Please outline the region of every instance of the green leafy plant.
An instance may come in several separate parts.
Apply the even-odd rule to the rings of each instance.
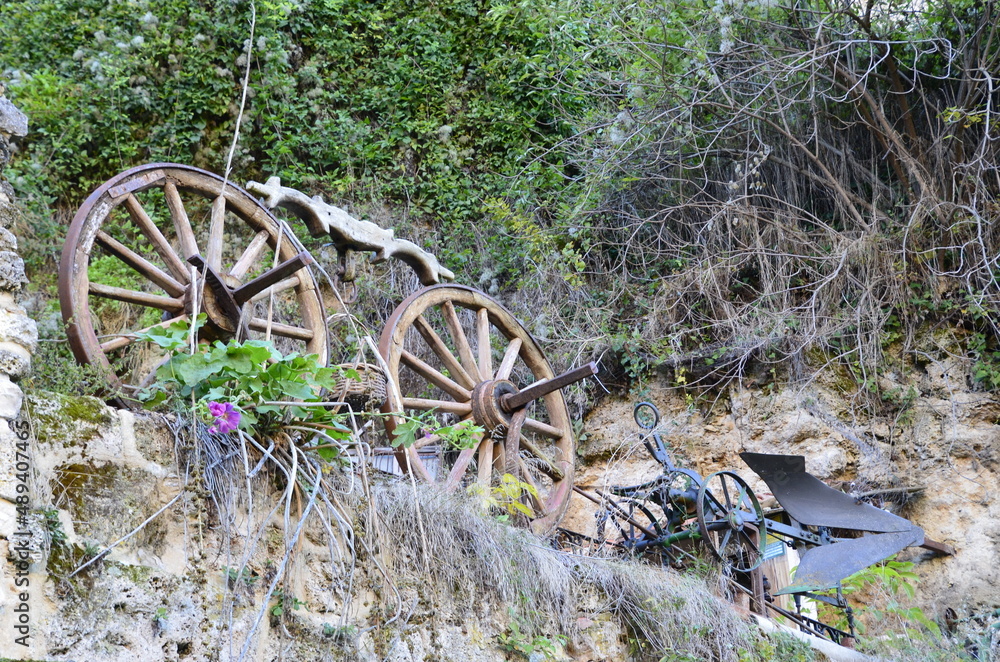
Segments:
[[[739,651],[740,662],[779,660],[786,662],[813,662],[816,658],[816,651],[804,641],[791,634],[778,630],[763,634],[757,641],[756,648],[752,653],[743,650]]]
[[[447,448],[459,450],[474,448],[485,432],[484,428],[475,424],[471,419],[462,421],[451,426],[435,427],[434,410],[423,412],[416,416],[407,416],[397,413],[389,414],[403,420],[396,425],[391,443],[393,447],[410,447],[420,438],[437,436]]]
[[[298,610],[304,607],[306,603],[293,596],[286,596],[283,590],[279,588],[274,591],[272,597],[278,601],[269,608],[269,613],[274,617],[279,617],[283,615],[288,607],[294,610]]]
[[[301,424],[320,425],[329,437],[342,440],[350,437],[350,431],[341,421],[342,416],[335,415],[323,407],[309,404],[322,401],[324,389],[334,389],[338,376],[358,379],[357,371],[321,366],[314,355],[282,354],[269,342],[257,340],[198,343],[193,352],[189,351],[192,327],[184,320],[162,327],[158,327],[136,334],[139,339],[151,342],[167,352],[170,358],[158,368],[154,385],[140,393],[140,398],[150,407],[173,401],[186,404],[193,397],[197,403],[197,410],[206,422],[213,422],[218,431],[224,432],[235,427],[265,435],[275,432],[290,418]],[[331,461],[337,457],[337,451],[324,443],[314,446],[321,457]],[[204,323],[205,315],[200,315],[194,326],[195,331]],[[302,402],[288,406],[273,403],[291,400]]]
[[[555,660],[558,653],[558,646],[564,645],[568,639],[563,635],[556,635],[552,637],[540,636],[531,636],[522,632],[522,624],[515,618],[509,624],[506,631],[497,635],[497,639],[503,649],[509,651],[518,653],[530,659],[533,654],[539,653],[547,660]]]
[[[498,484],[488,488],[477,484],[470,485],[467,490],[470,494],[480,496],[485,510],[499,512],[498,519],[506,522],[511,516],[522,515],[530,518],[534,513],[533,509],[523,502],[524,497],[531,496],[538,498],[538,492],[534,486],[519,479],[509,473],[505,473]]]
[[[228,567],[223,568],[223,574],[227,581],[230,588],[235,588],[239,586],[253,587],[258,580],[258,576],[251,570],[247,567],[242,568]]]
[[[342,626],[335,626],[325,621],[322,625],[322,632],[324,636],[331,637],[340,641],[352,640],[357,634],[358,630],[356,626],[350,624]]]
[[[908,646],[914,641],[924,641],[928,648],[941,648],[942,639],[940,627],[917,606],[906,603],[915,597],[919,577],[913,571],[914,563],[897,561],[892,557],[882,562],[868,567],[843,580],[842,591],[845,596],[863,596],[864,604],[855,610],[857,628],[862,634],[866,633],[873,623],[884,623],[888,617],[895,617],[902,625],[902,632],[891,629],[880,633],[870,645],[890,647],[904,645]],[[845,612],[821,604],[820,619],[844,630],[848,627]]]
[[[845,594],[856,593],[875,585],[891,595],[895,595],[902,592],[908,597],[914,598],[916,586],[920,579],[913,571],[914,563],[896,561],[894,556],[882,562],[871,566],[843,580],[842,589]]]
[[[72,355],[66,342],[40,342],[36,353],[33,359],[31,372],[24,378],[31,389],[41,389],[76,395],[87,395],[108,398],[122,395],[119,391],[110,389],[108,385],[110,381],[105,368],[94,364],[80,365]]]
[[[43,521],[48,538],[53,547],[63,546],[66,543],[67,537],[59,517],[59,513],[58,509],[52,508],[42,508],[37,511],[42,515]]]

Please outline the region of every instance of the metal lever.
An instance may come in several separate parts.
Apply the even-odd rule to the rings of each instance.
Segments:
[[[668,471],[672,471],[676,469],[659,434],[655,430],[660,420],[660,412],[656,406],[648,402],[641,402],[635,405],[633,413],[635,422],[643,429],[653,431],[643,439],[643,444],[652,457]],[[649,422],[644,415],[647,408],[653,419]],[[654,443],[649,442],[651,437]]]
[[[226,285],[218,273],[208,265],[200,254],[196,254],[189,257],[187,261],[200,271],[204,272],[205,281],[214,295],[218,305],[230,323],[237,324],[240,318],[240,308],[233,297],[232,292]]]

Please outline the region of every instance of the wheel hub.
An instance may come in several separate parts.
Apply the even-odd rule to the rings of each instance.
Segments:
[[[727,518],[726,518],[731,529],[735,531],[739,531],[743,529],[745,522],[743,515],[739,510],[735,509],[728,513]]]
[[[231,284],[237,280],[219,273],[205,262],[201,255],[194,255],[188,258],[188,262],[196,267],[199,273],[203,274],[204,281],[201,287],[203,293],[204,307],[208,315],[210,326],[226,334],[232,335],[239,326],[242,315],[241,307],[256,295],[284,278],[313,263],[312,257],[306,252],[301,252],[288,260],[274,267],[248,283],[234,288]]]
[[[514,383],[506,379],[485,380],[473,388],[471,401],[473,418],[476,424],[491,432],[501,428],[506,429],[512,418],[512,413],[507,412],[502,406],[502,396],[515,394],[519,392]]]

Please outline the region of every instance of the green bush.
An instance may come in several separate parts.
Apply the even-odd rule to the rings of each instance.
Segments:
[[[402,215],[438,229],[448,262],[477,271],[495,260],[508,271],[518,256],[493,234],[486,259],[473,226],[485,216],[484,200],[500,197],[529,198],[561,186],[562,175],[534,157],[551,150],[575,131],[563,118],[584,112],[590,101],[579,85],[584,54],[599,37],[599,26],[563,2],[484,5],[470,0],[389,4],[359,0],[317,0],[259,3],[252,41],[250,3],[195,0],[108,2],[102,0],[9,0],[0,19],[0,71],[9,84],[9,95],[31,118],[31,131],[7,174],[34,201],[31,225],[42,227],[55,209],[74,210],[93,187],[127,167],[150,161],[176,161],[223,172],[237,118],[244,72],[250,67],[249,92],[232,176],[238,182],[276,173],[289,185],[324,194],[340,203],[390,203]],[[58,249],[62,232],[51,227],[34,247],[49,259]],[[556,152],[545,159],[561,161]]]

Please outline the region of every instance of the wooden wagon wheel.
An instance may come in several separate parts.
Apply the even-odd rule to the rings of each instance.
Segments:
[[[129,169],[103,184],[88,197],[72,220],[61,258],[59,277],[60,305],[73,352],[79,363],[95,365],[106,373],[112,389],[121,389],[127,398],[114,400],[119,406],[134,404],[126,396],[151,377],[163,357],[146,343],[135,342],[134,332],[190,318],[196,309],[208,315],[200,334],[204,340],[271,336],[279,350],[317,354],[324,364],[329,354],[323,304],[305,254],[298,255],[297,243],[263,205],[241,188],[209,172],[184,165],[157,163]],[[272,269],[275,262],[286,263],[283,269]]]
[[[760,503],[746,482],[736,474],[725,470],[709,475],[703,482],[699,490],[696,505],[698,525],[702,540],[716,557],[739,572],[748,572],[757,568],[762,563],[766,541],[766,523]]]
[[[548,393],[512,416],[501,409],[500,398],[532,384],[555,376],[536,341],[509,311],[488,296],[471,288],[453,285],[437,285],[418,291],[402,302],[391,315],[381,335],[379,349],[388,365],[391,379],[398,385],[402,402],[392,395],[382,410],[387,413],[402,412],[410,416],[432,410],[441,425],[470,419],[485,429],[474,448],[451,452],[432,436],[417,440],[410,448],[395,452],[398,464],[426,481],[441,483],[448,491],[474,481],[487,488],[512,467],[519,479],[534,486],[539,496],[531,499],[532,527],[539,534],[553,530],[566,511],[572,488],[575,455],[571,421],[562,393],[558,390]],[[516,458],[504,448],[509,429],[517,430],[520,422]],[[400,420],[396,416],[387,416],[384,423],[391,439]]]

